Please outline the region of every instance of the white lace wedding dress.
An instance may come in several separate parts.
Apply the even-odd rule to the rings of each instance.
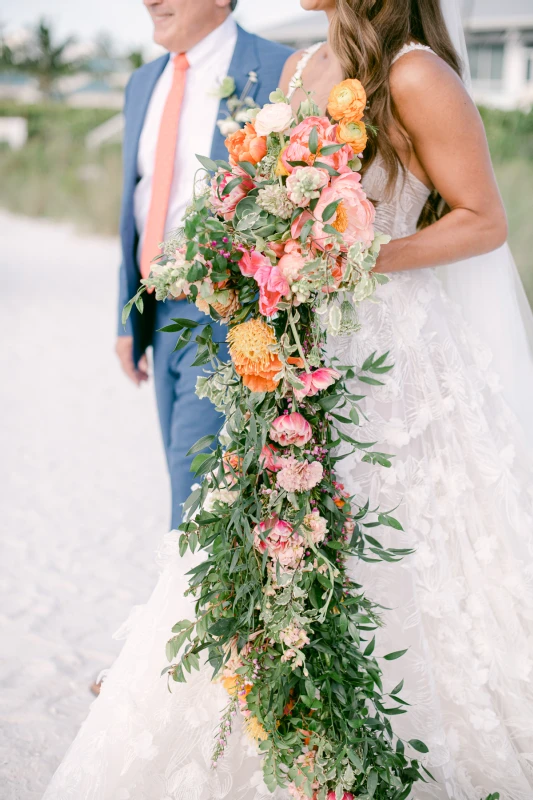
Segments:
[[[360,309],[361,333],[331,341],[330,350],[343,364],[359,364],[372,352],[389,352],[395,369],[384,378],[385,386],[370,388],[365,406],[369,419],[358,439],[380,442],[381,450],[395,455],[392,469],[372,468],[353,456],[338,464],[347,490],[364,498],[368,495],[386,511],[395,507],[407,533],[380,533],[381,540],[390,545],[415,547],[416,553],[399,564],[352,564],[353,573],[373,598],[391,610],[383,612],[385,626],[377,636],[379,654],[410,647],[406,657],[383,665],[388,690],[404,677],[404,696],[411,704],[407,715],[392,718],[399,735],[424,739],[431,750],[425,763],[438,781],[416,786],[412,800],[477,800],[497,790],[505,800],[533,800],[533,471],[525,437],[503,399],[497,374],[492,371],[490,354],[446,294],[434,270],[414,270],[396,274],[379,291],[379,303],[365,303]],[[172,624],[193,614],[182,594],[192,557],[179,558],[175,533],[166,536],[160,554],[162,573],[152,598],[128,620],[128,640],[79,734],[48,789],[44,800],[266,800],[271,797],[262,781],[259,759],[238,724],[226,755],[215,771],[210,769],[214,732],[227,696],[205,670],[191,675],[187,684],[172,684],[170,694],[160,673],[165,664],[165,646]],[[396,238],[412,234],[429,191],[415,177],[399,178],[393,202],[382,201],[387,174],[378,160],[365,176],[365,189],[379,203],[376,227]],[[287,793],[279,791],[275,800],[287,800]]]

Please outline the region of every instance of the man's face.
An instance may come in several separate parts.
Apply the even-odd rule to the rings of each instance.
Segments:
[[[230,9],[230,0],[143,0],[154,24],[154,41],[169,51],[181,52],[189,48],[193,44],[203,38],[204,32],[213,28],[213,21],[216,25],[222,22]]]

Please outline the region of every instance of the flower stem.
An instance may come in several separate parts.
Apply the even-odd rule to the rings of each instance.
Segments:
[[[292,315],[292,309],[289,313],[289,321],[294,338],[299,353],[302,360],[304,364],[305,369],[307,373],[311,372],[303,351],[302,345],[300,340],[298,334]]]

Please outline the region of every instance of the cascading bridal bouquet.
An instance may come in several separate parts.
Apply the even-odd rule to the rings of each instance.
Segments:
[[[228,136],[229,163],[198,157],[208,177],[198,185],[182,228],[153,265],[153,272],[123,312],[126,319],[134,303],[142,312],[142,292],[153,286],[158,300],[185,295],[214,319],[227,323],[230,363],[220,361],[212,326],[178,318],[164,330],[181,333],[176,348],[184,348],[194,334],[198,349],[195,365],[212,363],[213,371],[198,380],[197,395],[209,398],[226,417],[220,437],[204,437],[191,449],[193,473],[203,479],[185,505],[186,521],[181,525],[180,552],[202,548],[206,559],[190,572],[189,593],[194,597],[196,619],[177,622],[167,646],[168,676],[180,682],[205,659],[230,696],[215,743],[214,764],[223,752],[235,714],[240,713],[263,758],[264,781],[270,790],[286,786],[291,797],[318,800],[373,798],[392,800],[407,798],[414,783],[430,775],[411,752],[428,752],[417,738],[406,744],[394,735],[389,717],[406,712],[401,683],[385,694],[379,660],[373,655],[379,610],[347,574],[347,557],[396,562],[410,551],[384,548],[374,534],[378,525],[402,529],[397,519],[349,496],[335,478],[335,463],[348,452],[358,451],[363,461],[390,467],[389,455],[334,428],[337,421],[359,425],[361,395],[348,391],[347,379],[375,385],[390,368],[386,355],[371,354],[359,368],[326,362],[325,336],[357,331],[356,307],[387,279],[373,271],[384,237],[374,232],[375,210],[362,189],[359,170],[367,134],[363,120],[366,92],[357,80],[346,80],[333,89],[328,104],[329,117],[322,116],[309,95],[295,114],[281,90],[244,128]],[[385,654],[386,661],[401,657],[402,651]]]

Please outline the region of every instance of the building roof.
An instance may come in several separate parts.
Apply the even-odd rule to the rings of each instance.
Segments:
[[[465,28],[477,30],[519,28],[533,27],[533,0],[505,0],[505,4],[499,0],[462,0]]]

